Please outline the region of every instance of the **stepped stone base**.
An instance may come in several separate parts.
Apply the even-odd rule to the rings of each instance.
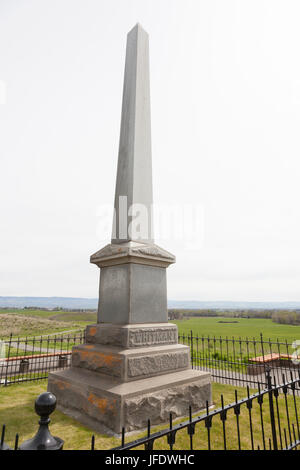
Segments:
[[[211,379],[209,373],[197,371],[190,369],[154,377],[137,380],[130,382],[124,382],[117,378],[107,376],[84,369],[74,367],[60,372],[54,372],[49,375],[48,388],[57,397],[58,409],[98,432],[120,435],[123,426],[127,432],[145,428],[149,418],[153,425],[168,422],[170,411],[174,418],[188,415],[190,404],[194,413],[205,407],[207,400],[211,405]]]
[[[181,344],[143,348],[125,349],[116,347],[90,344],[86,344],[73,347],[72,352],[72,367],[87,369],[99,373],[120,378],[125,382],[182,370],[186,369],[190,366],[189,353],[189,347]]]
[[[194,413],[205,407],[207,401],[211,405],[211,381],[209,373],[192,370],[190,364],[189,347],[178,343],[177,325],[165,323],[139,324],[111,324],[101,323],[96,325],[89,325],[86,330],[86,344],[74,346],[72,350],[72,365],[71,369],[49,374],[48,388],[57,398],[57,408],[98,432],[119,435],[124,427],[127,432],[145,429],[149,418],[153,425],[167,423],[171,412],[174,418],[188,416],[190,405]]]

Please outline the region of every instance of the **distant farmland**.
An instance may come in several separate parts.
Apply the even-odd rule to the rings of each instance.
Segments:
[[[276,323],[270,319],[260,318],[233,318],[224,312],[223,316],[213,317],[191,317],[180,320],[171,320],[171,322],[177,324],[180,334],[189,334],[192,329],[194,335],[214,337],[212,336],[251,338],[259,338],[261,332],[265,339],[270,339],[274,340],[278,339],[291,341],[300,339],[300,326],[296,326]],[[0,337],[7,336],[11,327],[11,333],[18,335],[27,335],[29,336],[42,334],[57,333],[60,331],[75,329],[83,329],[89,324],[97,323],[97,313],[89,311],[88,312],[76,311],[56,311],[31,309],[0,309]],[[24,322],[23,326],[21,321],[16,322],[16,314],[19,319],[28,318],[33,319],[29,322]],[[7,317],[12,314],[10,326]],[[33,322],[35,318],[39,320],[45,319],[44,323],[40,321]],[[1,323],[1,314],[5,315]]]
[[[254,338],[259,338],[261,332],[265,339],[277,340],[277,338],[282,341],[286,339],[290,342],[299,339],[300,341],[300,326],[296,326],[276,323],[270,319],[250,318],[236,318],[228,317],[192,317],[188,319],[178,320],[172,320],[172,323],[177,324],[180,334],[189,334],[192,329],[194,335],[215,337],[229,337]],[[228,319],[228,323],[223,321]]]

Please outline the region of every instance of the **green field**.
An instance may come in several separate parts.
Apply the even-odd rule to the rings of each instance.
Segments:
[[[300,326],[296,326],[276,323],[270,319],[248,318],[231,318],[233,317],[191,317],[187,319],[171,321],[178,325],[179,333],[187,335],[192,330],[194,335],[216,337],[255,338],[259,339],[261,332],[265,340],[271,339],[273,341],[278,340],[292,342],[300,338]],[[23,335],[30,336],[74,329],[83,329],[89,324],[96,323],[97,319],[96,313],[90,312],[75,312],[32,310],[0,309],[0,338],[9,335],[9,325],[4,325],[4,321],[1,322],[1,315],[5,315],[6,319],[9,314],[17,315],[21,318],[30,318],[32,322],[20,322],[17,329],[16,322],[12,320],[10,329],[14,336],[18,336]],[[39,322],[43,319],[45,323]],[[34,319],[37,320],[35,324]]]
[[[188,319],[178,320],[171,321],[178,326],[179,334],[188,335],[192,329],[194,337],[196,335],[208,337],[221,337],[250,338],[259,338],[261,333],[262,333],[265,340],[271,339],[273,341],[277,341],[276,340],[292,342],[295,340],[300,339],[300,326],[297,326],[281,324],[276,323],[269,319],[245,318],[208,317],[192,317]],[[234,321],[238,323],[219,323],[224,320],[230,322]]]

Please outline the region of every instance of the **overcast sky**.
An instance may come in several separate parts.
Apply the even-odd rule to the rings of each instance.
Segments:
[[[156,240],[159,244],[177,256],[177,263],[168,269],[168,298],[182,300],[300,300],[300,228],[299,211],[300,189],[300,59],[299,1],[227,0],[0,0],[0,222],[0,295],[97,297],[99,269],[89,263],[89,256],[110,241],[110,229],[104,238],[99,231],[99,207],[113,202],[117,162],[126,38],[127,32],[139,21],[150,35],[151,96],[154,200],[160,204],[195,204],[203,209],[203,236],[196,247],[188,249],[184,240]]]

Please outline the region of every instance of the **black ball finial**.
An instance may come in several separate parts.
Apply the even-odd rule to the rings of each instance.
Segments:
[[[40,394],[36,400],[35,403],[35,410],[36,412],[39,416],[44,418],[49,416],[55,410],[56,406],[56,397],[50,392],[45,392],[41,394]]]
[[[55,410],[56,406],[56,397],[50,392],[45,392],[38,396],[35,402],[35,409],[36,413],[40,416],[39,424],[39,428],[36,434],[33,438],[26,441],[18,448],[21,450],[61,450],[63,447],[64,441],[58,437],[52,436],[49,430],[48,426],[50,422],[49,415]]]

